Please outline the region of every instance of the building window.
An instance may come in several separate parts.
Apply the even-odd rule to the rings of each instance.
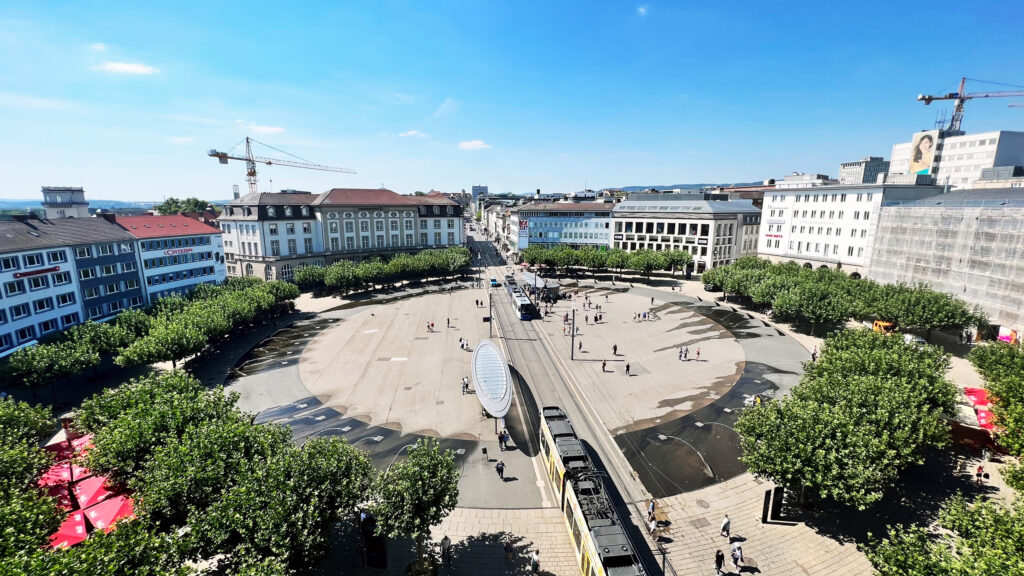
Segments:
[[[83,295],[85,299],[90,299],[98,297],[101,295],[98,287],[90,287],[83,290]]]
[[[376,238],[376,247],[381,248],[385,247],[385,239],[384,235],[377,235]]]
[[[441,243],[441,233],[439,232],[435,232],[434,235],[434,244],[436,245],[440,245]]]
[[[404,224],[405,224],[405,231],[409,231],[413,230],[413,221],[411,220],[406,220]]]
[[[77,312],[65,315],[61,317],[61,321],[62,325],[66,327],[79,323],[79,316]]]
[[[354,238],[352,237],[346,237],[345,240],[346,246],[346,250],[353,250],[355,249],[355,245]]]
[[[454,232],[448,232],[448,244],[454,244],[455,242],[455,236]]]
[[[137,279],[132,279],[124,282],[124,288],[126,291],[131,290],[138,288],[139,284]]]
[[[308,254],[313,252],[313,242],[312,238],[304,238],[304,253]]]
[[[296,253],[296,244],[297,246],[296,239],[292,238],[287,240],[288,254],[292,255]]]
[[[101,267],[101,276],[107,276],[117,274],[117,265],[111,264],[109,265],[105,265]]]
[[[71,277],[69,272],[61,272],[53,274],[52,279],[53,285],[61,285],[66,284],[71,282]]]
[[[95,306],[90,308],[89,308],[87,312],[90,319],[101,317],[103,314],[103,306]]]
[[[137,267],[135,261],[131,261],[127,262],[122,262],[121,267],[122,272],[128,272],[135,271]]]
[[[332,251],[334,250],[338,250],[339,248],[339,239],[336,237],[331,237],[330,240],[330,247]]]
[[[35,337],[35,327],[30,326],[17,330],[15,333],[15,338],[18,343],[22,343],[32,339]]]
[[[865,211],[864,214],[864,221],[869,220],[870,211]]]
[[[40,266],[43,262],[41,254],[27,254],[23,256],[24,267],[29,267]]]
[[[338,223],[335,221],[330,221],[328,224],[329,233],[334,234],[338,233]]]
[[[36,313],[43,312],[53,309],[53,302],[52,298],[47,297],[47,298],[40,299],[33,302],[33,308]]]
[[[396,247],[400,245],[399,240],[399,235],[397,234],[391,234],[391,245],[392,247]]]
[[[294,223],[287,223],[286,226],[286,233],[289,235],[294,235],[295,231],[295,227]]]
[[[105,244],[97,246],[97,251],[99,256],[107,256],[113,254],[113,245],[109,244]]]
[[[92,255],[91,251],[91,247],[87,246],[80,246],[75,248],[75,254],[76,258],[90,258]]]
[[[370,247],[370,238],[367,236],[362,236],[361,239],[361,244],[363,249],[369,249]]]
[[[293,210],[291,206],[286,206],[284,210],[284,214],[289,217],[293,215]]]
[[[440,229],[441,227],[441,220],[439,219],[434,219],[433,222],[433,228],[436,229]]]
[[[18,257],[4,257],[0,259],[0,271],[4,271],[16,269],[18,268]]]
[[[54,331],[58,329],[58,324],[56,319],[51,319],[43,322],[39,324],[40,334],[43,334]]]
[[[399,224],[397,220],[390,220],[389,223],[389,229],[392,231],[396,231],[398,230]]]
[[[11,318],[15,320],[26,317],[30,314],[30,309],[27,303],[17,305],[10,307],[10,312]]]
[[[345,221],[344,226],[345,232],[350,234],[354,232],[354,226],[353,222],[349,221]],[[336,232],[336,228],[335,226],[335,230]]]
[[[66,256],[65,252],[61,251],[52,251],[47,253],[47,259],[49,263],[61,263],[66,262]]]
[[[270,242],[271,250],[271,256],[279,256],[280,252],[279,241],[277,240],[273,240]]]
[[[427,233],[421,233],[420,236],[420,244],[423,245],[427,245],[428,243],[428,237]]]
[[[410,247],[413,243],[413,234],[409,233],[405,234],[405,244]]]
[[[301,212],[302,216],[307,217],[309,216],[309,210],[308,206],[302,206],[301,208]]]
[[[310,234],[311,232],[311,224],[307,222],[306,223],[302,223],[302,230],[303,234]]]
[[[38,290],[43,289],[48,287],[48,282],[46,276],[37,276],[28,278],[29,284],[29,290]]]
[[[375,224],[375,231],[380,232],[384,231],[384,222],[382,221],[376,221]]]
[[[272,235],[277,235],[278,233],[278,228],[276,223],[272,223],[268,225],[269,234]]]
[[[276,211],[275,207],[271,206],[267,206],[267,213],[269,217],[276,217]]]
[[[7,296],[11,296],[24,293],[25,291],[24,284],[22,280],[16,280],[5,283],[4,287],[4,291]]]
[[[118,284],[114,283],[105,285],[105,294],[109,295],[118,293],[120,290]]]

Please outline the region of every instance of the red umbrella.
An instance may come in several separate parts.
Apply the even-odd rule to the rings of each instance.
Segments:
[[[993,423],[994,416],[992,412],[985,410],[977,410],[977,414],[979,425],[982,428],[989,430],[992,430],[996,427]]]
[[[71,444],[75,449],[79,449],[92,446],[92,440],[94,436],[93,434],[87,434],[85,435],[71,440]]]
[[[51,452],[55,453],[58,461],[69,459],[74,456],[75,449],[63,441],[62,441],[45,446],[44,449]]]
[[[75,483],[72,488],[76,499],[80,507],[84,509],[101,501],[114,494],[103,486],[107,482],[107,478],[102,476],[93,476],[84,480]]]
[[[50,486],[46,494],[57,499],[57,507],[64,511],[71,511],[74,507],[67,484],[62,484],[60,485]]]
[[[50,546],[54,548],[67,547],[77,544],[87,539],[88,535],[86,529],[84,514],[80,510],[69,515],[59,528],[57,532],[50,536]]]
[[[987,397],[987,392],[985,389],[975,388],[969,388],[964,388],[964,392],[967,398],[971,400],[973,404],[978,405],[985,406],[989,404],[989,401]]]
[[[91,472],[87,469],[76,464],[70,461],[64,461],[54,465],[41,476],[37,483],[41,487],[64,484],[90,476]]]
[[[106,533],[113,529],[114,523],[121,519],[128,518],[134,518],[133,505],[133,501],[130,497],[123,495],[110,498],[85,510],[86,516],[91,524],[97,529],[103,529]]]

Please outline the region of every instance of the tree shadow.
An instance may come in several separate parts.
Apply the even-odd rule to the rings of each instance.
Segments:
[[[453,544],[451,565],[441,564],[440,574],[499,574],[522,575],[531,574],[530,557],[535,547],[533,542],[523,537],[506,531],[491,533],[480,532]],[[507,555],[505,549],[506,541],[511,543],[511,553]],[[545,560],[544,550],[540,550],[540,562],[542,567]],[[547,573],[541,568],[540,574]]]

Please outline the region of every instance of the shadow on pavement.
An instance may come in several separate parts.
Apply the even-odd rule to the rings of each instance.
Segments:
[[[515,385],[515,392],[520,402],[513,401],[505,420],[507,429],[512,437],[514,445],[531,458],[539,454],[539,441],[538,434],[540,409],[533,394],[525,380],[515,367],[509,366]],[[524,424],[528,429],[523,429]]]

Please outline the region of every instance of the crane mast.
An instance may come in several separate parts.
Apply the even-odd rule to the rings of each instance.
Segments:
[[[1024,91],[1005,91],[965,93],[966,77],[962,77],[960,82],[958,91],[941,95],[927,95],[919,94],[917,100],[929,105],[934,101],[939,100],[954,100],[954,111],[949,123],[945,130],[949,133],[956,134],[962,134],[961,125],[964,113],[964,105],[967,100],[981,98],[1012,97],[1019,97],[1024,96]]]
[[[258,191],[258,181],[256,164],[277,165],[316,170],[355,174],[355,170],[317,164],[309,162],[299,162],[290,160],[270,158],[254,155],[252,149],[252,143],[261,144],[270,148],[274,148],[246,136],[245,141],[245,156],[239,156],[213,149],[208,151],[208,156],[217,158],[220,164],[227,164],[229,160],[245,161],[247,179],[250,194]]]

